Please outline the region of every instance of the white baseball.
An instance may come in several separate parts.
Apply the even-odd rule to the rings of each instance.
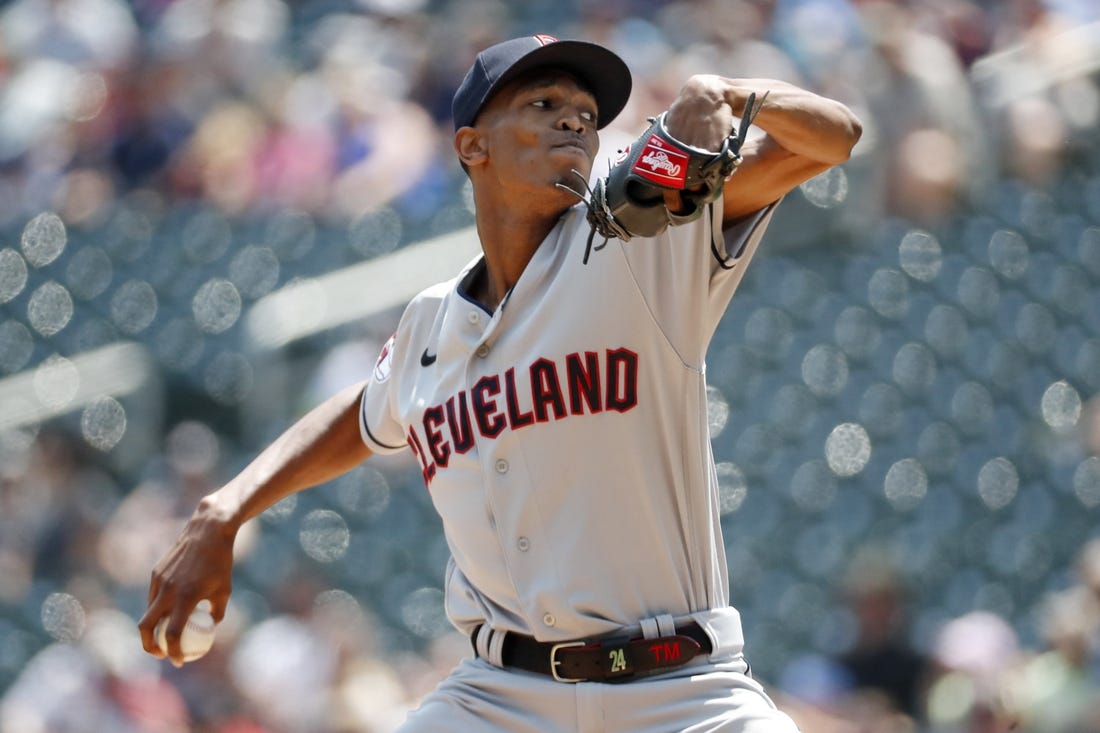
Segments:
[[[203,599],[196,607],[190,616],[181,634],[180,644],[184,662],[193,661],[205,655],[213,645],[215,634],[216,624],[210,613],[211,606],[210,601]],[[168,647],[166,636],[168,617],[162,617],[155,628],[155,637],[161,650],[167,653]]]

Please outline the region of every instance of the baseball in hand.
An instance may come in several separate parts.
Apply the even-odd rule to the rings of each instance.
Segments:
[[[188,662],[196,660],[206,654],[212,647],[215,635],[216,624],[210,612],[211,606],[208,600],[201,600],[188,619],[181,635],[180,644],[184,662]],[[161,650],[167,654],[168,650],[166,631],[168,617],[162,617],[155,628],[155,637]]]

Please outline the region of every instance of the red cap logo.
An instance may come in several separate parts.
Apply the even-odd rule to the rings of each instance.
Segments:
[[[557,38],[551,35],[545,34],[537,34],[533,36],[540,45],[545,46],[551,43],[557,42],[559,40]]]

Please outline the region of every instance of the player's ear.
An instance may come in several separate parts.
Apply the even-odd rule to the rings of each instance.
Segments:
[[[479,165],[487,159],[487,149],[485,139],[475,127],[466,126],[458,129],[455,134],[453,144],[459,159],[465,166],[470,167]]]

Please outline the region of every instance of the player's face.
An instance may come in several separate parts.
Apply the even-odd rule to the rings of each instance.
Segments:
[[[476,126],[486,137],[490,162],[497,176],[507,179],[513,178],[518,186],[524,183],[551,187],[560,182],[577,189],[579,183],[574,168],[587,178],[599,144],[596,128],[598,112],[594,96],[571,75],[563,72],[540,72],[517,79],[505,86],[495,95],[482,112]]]

